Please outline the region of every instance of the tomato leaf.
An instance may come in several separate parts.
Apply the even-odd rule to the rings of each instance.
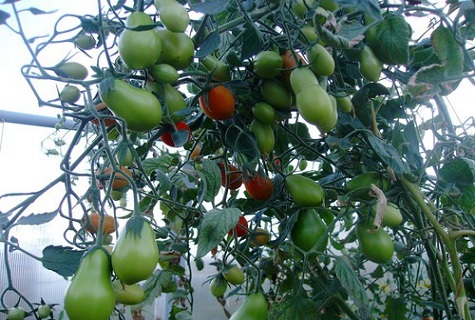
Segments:
[[[336,3],[343,7],[348,7],[355,8],[355,9],[366,13],[377,19],[381,19],[381,12],[377,1],[373,0],[362,1],[360,0],[335,0],[335,4]]]
[[[226,10],[229,5],[230,1],[231,0],[208,0],[200,2],[196,0],[192,1],[189,1],[190,8],[194,11],[200,12],[206,14],[212,15],[220,13]]]
[[[15,223],[17,225],[38,225],[47,223],[54,219],[56,216],[58,212],[56,211],[52,211],[54,212],[48,212],[37,214],[32,214],[27,216],[23,216],[18,219]]]
[[[73,275],[76,271],[79,265],[79,263],[85,251],[81,250],[75,250],[71,247],[49,245],[43,249],[43,257],[40,259],[44,267],[55,272],[60,275],[66,278]]]
[[[400,177],[405,173],[409,171],[406,164],[403,162],[401,157],[398,152],[393,146],[386,143],[380,139],[373,135],[368,134],[366,138],[368,142],[373,150],[381,159],[385,164],[389,166],[393,169],[395,174]]]
[[[203,159],[202,163],[203,165],[203,171],[206,183],[206,187],[207,192],[204,196],[204,201],[211,202],[215,198],[219,191],[221,186],[221,173],[219,167],[215,162],[208,159]]]
[[[158,169],[159,170],[166,173],[170,172],[171,167],[172,167],[177,164],[175,162],[176,160],[174,156],[166,153],[165,153],[153,158],[148,158],[142,161],[142,165],[146,173],[149,175],[154,171]]]
[[[261,48],[263,44],[262,34],[259,30],[255,25],[250,23],[246,23],[244,29],[242,36],[241,59],[242,61],[256,54],[261,51]]]
[[[2,10],[0,10],[0,25],[5,24],[6,24],[7,19],[10,17],[10,14]]]
[[[222,210],[214,209],[206,213],[199,229],[199,235],[196,259],[204,257],[207,253],[218,245],[222,241],[224,237],[238,222],[241,213],[239,209],[235,208],[226,208]]]
[[[431,35],[431,40],[435,51],[441,62],[444,69],[444,76],[449,77],[457,77],[463,74],[463,65],[464,61],[463,54],[463,50],[455,38],[452,32],[447,28],[443,26],[439,26]]]
[[[349,264],[344,258],[340,257],[336,257],[335,262],[335,272],[336,276],[339,280],[343,288],[345,288],[349,295],[354,301],[360,310],[359,309],[360,314],[369,312],[368,308],[369,303],[369,299],[367,295],[363,286],[359,280],[355,272]]]
[[[205,38],[203,42],[200,46],[198,50],[196,51],[195,56],[198,58],[204,58],[219,47],[220,41],[219,33],[217,31],[213,31]]]
[[[58,10],[48,11],[44,11],[37,8],[31,7],[27,9],[23,9],[18,12],[27,11],[29,11],[31,14],[36,15],[49,14],[54,13]]]
[[[395,297],[389,296],[386,301],[385,312],[386,315],[388,320],[402,320],[407,319],[406,315],[405,315],[407,310],[405,301],[407,301],[402,297]]]
[[[267,319],[280,320],[316,320],[320,319],[320,314],[316,304],[312,300],[302,296],[294,295],[288,296],[278,303],[272,303],[268,312]]]
[[[406,64],[409,62],[409,51],[410,29],[403,16],[398,14],[399,15],[392,15],[377,25],[376,41],[376,45],[371,47],[375,54],[381,61],[381,62],[393,65]]]
[[[441,168],[439,172],[442,179],[447,182],[452,183],[459,185],[472,185],[475,181],[475,160],[469,158],[463,157],[459,157],[447,163]]]
[[[462,194],[460,198],[459,199],[458,203],[462,209],[466,212],[471,212],[473,215],[475,212],[475,186],[473,185],[468,185],[466,186],[460,187]]]

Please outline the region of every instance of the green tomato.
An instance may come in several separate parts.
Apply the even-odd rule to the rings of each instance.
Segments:
[[[354,177],[347,182],[347,191],[350,197],[355,200],[370,200],[373,198],[370,193],[372,183],[384,192],[388,190],[390,182],[389,179],[383,176],[377,172],[364,172]]]
[[[243,283],[245,279],[245,276],[243,271],[237,266],[231,266],[231,267],[223,271],[222,275],[226,281],[234,285],[238,285]]]
[[[155,29],[150,29],[141,31],[137,31],[126,29],[120,34],[118,44],[119,55],[123,61],[129,68],[138,70],[145,69],[155,64],[160,56],[162,48],[159,36]],[[129,28],[135,28],[141,26],[153,25],[153,21],[148,14],[137,11],[130,14],[127,18],[125,24]]]
[[[8,310],[7,319],[10,320],[23,320],[25,317],[26,312],[25,311],[22,307],[13,307],[15,308],[11,308]]]
[[[156,81],[162,84],[169,84],[173,83],[177,81],[179,77],[179,73],[177,71],[173,66],[166,64],[155,64],[148,68],[149,73],[151,74],[155,81]]]
[[[93,49],[96,45],[97,42],[93,36],[89,34],[82,34],[84,35],[80,35],[74,38],[74,43],[76,46],[77,47],[83,50],[89,50]]]
[[[290,195],[293,199],[296,204],[300,207],[318,207],[323,203],[325,194],[321,186],[315,181],[305,176],[301,175],[288,175],[285,180],[285,186]]]
[[[162,29],[157,31],[159,35],[161,41],[161,45],[162,49],[158,62],[168,64],[172,66],[178,70],[182,70],[188,67],[191,63],[193,59],[194,53],[194,44],[191,38],[187,34],[183,33],[177,33],[170,31],[166,29]]]
[[[353,105],[350,96],[345,96],[343,97],[336,97],[337,107],[342,111],[346,113],[350,113],[353,109]]]
[[[307,8],[312,8],[314,1],[315,0],[305,0],[294,0],[291,5],[291,9],[298,18],[303,19],[304,19],[309,9]]]
[[[169,115],[172,117],[172,121],[176,123],[183,120],[183,116],[180,116],[174,113],[186,108],[186,102],[184,97],[180,91],[174,87],[169,84],[163,84],[161,85],[157,83],[153,82],[154,83],[147,83],[146,89],[157,94],[162,98],[165,103],[165,106]]]
[[[81,64],[76,62],[64,62],[55,68],[54,70],[58,76],[71,79],[80,80],[84,80],[88,75],[88,69]]]
[[[229,320],[262,320],[267,319],[268,306],[267,297],[262,293],[258,292],[256,293],[252,293],[247,296],[245,301],[233,314]]]
[[[201,64],[205,67],[207,71],[211,72],[213,75],[213,79],[219,82],[225,82],[231,80],[231,75],[229,67],[223,62],[215,57],[211,55],[208,55],[208,56],[200,60]]]
[[[296,95],[296,103],[300,116],[309,123],[322,127],[327,126],[335,121],[334,107],[330,97],[324,89],[319,85],[314,85],[306,88]]]
[[[220,275],[216,276],[218,277],[213,278],[211,282],[210,283],[210,291],[213,296],[218,297],[223,297],[227,290],[227,283],[225,279]]]
[[[43,319],[49,317],[51,315],[52,311],[50,306],[48,305],[41,305],[38,309],[38,314],[39,318]]]
[[[274,51],[266,50],[268,51],[262,51],[257,54],[253,62],[253,69],[256,75],[264,79],[271,79],[276,77],[280,75],[283,64],[283,60],[280,54]]]
[[[145,299],[145,295],[144,291],[139,284],[134,284],[130,285],[122,284],[118,279],[112,282],[116,296],[116,303],[127,305],[135,305],[141,303]]]
[[[382,70],[382,65],[372,50],[369,46],[365,46],[358,57],[359,67],[360,72],[365,79],[372,82],[376,82],[379,80]]]
[[[315,86],[319,84],[318,80],[315,74],[309,68],[305,68],[301,67],[302,68],[297,68],[292,71],[290,77],[290,83],[293,91],[296,95],[303,91],[306,88]]]
[[[63,102],[72,104],[78,101],[81,95],[80,89],[73,85],[67,85],[61,90],[60,95],[60,100]]]
[[[82,320],[86,319],[93,320],[108,320],[112,313],[115,305],[115,295],[111,280],[111,272],[109,256],[103,249],[97,248],[91,252],[87,252],[80,262],[79,266],[70,283],[66,291],[64,299],[64,308],[70,320]]]
[[[159,261],[159,251],[155,239],[155,234],[149,222],[139,217],[133,217],[128,220],[124,230],[119,237],[111,255],[112,268],[118,279],[123,283],[129,285],[134,284],[140,281],[148,279],[153,273]]]
[[[311,70],[316,74],[322,76],[330,76],[334,71],[335,67],[335,63],[333,58],[331,54],[320,44],[316,43],[307,51],[307,58],[308,58]]]
[[[257,103],[252,107],[252,112],[255,118],[263,123],[269,124],[273,124],[277,119],[277,115],[276,111],[269,103],[262,101]]]
[[[308,252],[323,238],[316,250],[321,252],[325,250],[328,242],[328,237],[325,235],[327,228],[325,224],[315,209],[307,209],[299,210],[297,219],[292,227],[290,234],[290,238],[295,245],[304,251]]]
[[[183,6],[175,0],[155,0],[154,3],[159,13],[160,20],[167,29],[167,30],[178,33],[185,31],[189,24],[190,20],[188,12],[184,6]]]
[[[304,24],[300,29],[301,33],[299,35],[299,40],[306,44],[309,43],[314,43],[318,41],[319,39],[319,37],[317,33],[316,32],[314,27],[308,24]]]
[[[400,210],[396,204],[389,202],[388,201],[382,220],[382,225],[392,228],[393,228],[399,225],[403,222],[403,217]],[[377,211],[377,206],[376,204],[371,207],[371,212],[375,215]]]
[[[330,131],[336,126],[338,119],[338,115],[337,104],[336,100],[333,96],[329,95],[329,97],[332,103],[332,109],[326,123],[322,124],[316,124],[317,127],[322,134],[324,134]]]
[[[320,2],[320,6],[325,9],[330,11],[334,11],[339,8],[338,4],[333,0],[321,0]]]
[[[256,119],[254,119],[251,123],[249,128],[251,132],[255,135],[257,143],[259,149],[262,154],[268,154],[272,152],[274,148],[275,144],[275,140],[274,131],[271,125],[262,122]]]
[[[99,93],[101,99],[114,114],[116,116],[124,120],[129,130],[140,132],[147,132],[159,125],[162,119],[162,107],[158,99],[151,93],[147,91],[129,84],[121,80],[117,79],[113,81],[113,88],[108,87],[109,82],[105,81],[101,83]]]
[[[299,166],[298,164],[299,170],[303,171],[307,168],[308,164],[308,161],[305,159],[301,159],[299,162]]]
[[[292,101],[292,97],[290,92],[287,88],[283,82],[273,79],[265,79],[260,86],[260,91],[262,96],[265,101],[275,108],[279,110],[287,110],[290,108]]]
[[[357,238],[359,242],[359,247],[362,252],[367,259],[375,263],[386,263],[390,260],[393,255],[394,251],[394,244],[391,238],[387,232],[383,228],[379,228],[377,231],[372,230],[370,225],[365,221],[361,221],[356,226],[356,232]]]

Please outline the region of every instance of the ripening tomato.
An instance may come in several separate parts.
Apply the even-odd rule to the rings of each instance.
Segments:
[[[109,110],[104,102],[99,102],[95,107],[95,108],[101,115],[104,114],[110,115],[112,116],[112,112]],[[105,127],[110,127],[114,126],[117,122],[113,117],[105,117],[103,119]],[[99,125],[99,120],[100,119],[96,118],[90,121],[95,125]]]
[[[269,50],[265,50],[267,51],[262,51],[257,54],[253,62],[253,70],[258,77],[265,79],[271,79],[277,77],[280,73],[283,66],[283,60],[281,56],[277,52]]]
[[[394,252],[394,244],[391,238],[387,232],[382,228],[376,230],[372,230],[372,228],[367,221],[360,221],[356,226],[356,233],[359,243],[359,247],[362,252],[367,259],[375,263],[387,263],[391,258]]]
[[[70,320],[82,320],[86,319],[95,320],[108,320],[112,313],[115,305],[115,294],[111,280],[111,272],[109,255],[102,248],[97,248],[92,251],[86,253],[81,260],[78,268],[67,288],[64,299],[64,308]]]
[[[229,267],[225,270],[223,270],[222,274],[225,280],[231,284],[236,285],[242,284],[244,282],[245,278],[244,272],[237,266],[235,265],[230,267]]]
[[[285,182],[285,186],[290,195],[297,205],[301,207],[318,207],[323,203],[324,199],[325,193],[322,187],[315,181],[308,177],[302,175],[298,175],[294,174],[286,177]]]
[[[155,233],[149,222],[140,217],[133,217],[128,220],[125,228],[122,232],[113,250],[111,257],[112,267],[118,279],[123,283],[129,285],[134,284],[140,281],[148,279],[153,273],[159,261],[159,252],[155,238]]]
[[[283,81],[285,85],[288,90],[292,90],[291,84],[290,81],[290,77],[293,70],[299,66],[299,62],[300,64],[305,65],[305,61],[302,56],[299,52],[295,52],[295,57],[294,53],[290,50],[285,50],[281,55],[283,63],[282,66],[281,76]],[[294,58],[297,57],[297,61],[296,58]]]
[[[251,244],[255,246],[263,246],[267,244],[270,240],[271,239],[271,235],[267,229],[261,227],[257,227],[252,233],[251,236]]]
[[[257,173],[244,180],[244,185],[247,192],[254,199],[263,201],[268,200],[272,196],[274,187],[273,181],[265,175]]]
[[[263,293],[257,292],[248,295],[245,301],[233,314],[229,320],[262,320],[267,319],[268,308],[268,304],[266,296]]]
[[[129,185],[129,181],[121,172],[117,172],[114,177],[114,179],[112,183],[112,189],[115,190],[120,190]],[[97,171],[96,174],[100,174],[102,179],[99,180],[104,181],[106,182],[106,186],[111,181],[109,181],[114,169],[112,167],[108,167],[101,171]],[[133,175],[131,171],[126,167],[120,167],[121,171],[123,171],[127,176],[132,177],[133,177]],[[98,184],[101,189],[102,185],[103,184],[99,183]]]
[[[240,188],[242,184],[242,174],[238,168],[231,164],[227,164],[227,172],[225,169],[225,165],[221,162],[219,162],[218,165],[220,169],[221,173],[221,185],[224,187],[228,186],[227,187],[231,190],[235,190]]]
[[[377,58],[372,50],[369,46],[365,46],[361,52],[358,58],[359,65],[359,69],[363,77],[367,80],[372,82],[376,82],[379,80],[382,70],[382,65],[378,58]]]
[[[297,219],[291,229],[290,238],[295,245],[304,251],[309,251],[325,236],[316,249],[321,252],[325,250],[329,239],[325,235],[327,228],[325,224],[315,209],[311,208],[307,208],[299,211],[298,213]]]
[[[92,234],[96,234],[99,229],[99,227],[101,219],[101,215],[97,212],[93,212],[88,215],[88,218],[83,218],[83,222],[86,226],[86,230]],[[115,220],[113,216],[104,213],[103,218],[103,226],[102,230],[104,235],[110,234],[114,232],[115,232],[117,225]]]
[[[161,29],[157,31],[159,34],[162,50],[159,58],[157,63],[163,63],[168,64],[172,66],[178,70],[182,70],[188,67],[191,63],[193,59],[194,53],[194,44],[191,38],[185,33],[178,33],[165,29]]]
[[[230,119],[234,115],[236,102],[233,93],[226,87],[222,85],[217,85],[219,86],[214,87],[199,97],[199,104],[202,111],[210,118],[216,120],[223,120]]]
[[[187,142],[188,142],[191,137],[191,130],[186,122],[181,121],[172,126],[170,131],[167,131],[162,134],[160,138],[166,145],[173,147],[179,147],[183,146]]]
[[[248,232],[248,222],[246,218],[244,216],[240,216],[238,222],[235,227],[231,229],[228,233],[231,236],[233,236],[236,231],[236,233],[237,237],[241,237],[247,234]]]

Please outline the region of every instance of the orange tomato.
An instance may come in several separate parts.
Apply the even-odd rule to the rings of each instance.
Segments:
[[[235,111],[235,106],[236,102],[233,94],[228,88],[222,85],[218,85],[210,90],[199,97],[199,103],[200,107],[205,114],[210,118],[216,120],[224,120],[228,119],[232,117]]]
[[[99,229],[100,222],[101,218],[100,214],[94,211],[88,215],[88,218],[84,217],[82,222],[86,225],[86,230],[92,234],[96,234]],[[104,214],[103,228],[102,229],[104,234],[106,235],[115,232],[117,226],[114,217],[106,214]]]
[[[233,166],[232,164],[228,164],[227,166],[228,170],[227,169],[228,179],[226,179],[226,171],[223,163],[218,163],[218,165],[221,171],[222,182],[222,186],[224,187],[228,186],[228,189],[233,190],[235,190],[241,187],[242,183],[242,174],[237,167]]]
[[[115,190],[119,190],[129,185],[129,181],[122,173],[118,172],[117,172],[112,183],[112,189]],[[106,167],[102,172],[97,170],[96,174],[101,175],[106,184],[109,183],[110,177],[112,175],[113,169],[112,167]],[[126,167],[123,166],[119,168],[123,171],[124,173],[130,177],[134,177],[131,171]],[[99,181],[98,185],[100,189],[102,186],[100,182]]]
[[[304,66],[306,64],[304,59],[300,53],[295,53],[297,57],[298,60],[296,60],[291,50],[285,50],[281,55],[283,62],[283,69],[281,72],[282,79],[287,88],[287,89],[292,90],[290,83],[290,75],[293,69],[297,68],[300,61]]]
[[[99,102],[95,107],[96,110],[100,113],[108,114],[112,115],[111,111],[109,110],[107,106],[104,102]],[[106,127],[110,127],[115,125],[116,124],[116,120],[113,118],[109,118],[105,117],[104,119],[104,123]],[[95,125],[99,125],[99,119],[96,118],[90,121]]]

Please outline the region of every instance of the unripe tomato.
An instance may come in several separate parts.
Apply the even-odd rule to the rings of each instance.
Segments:
[[[120,56],[124,63],[131,69],[145,69],[155,64],[160,56],[162,48],[160,38],[156,30],[152,29],[137,31],[126,29],[120,34],[118,42],[118,48]],[[153,25],[153,21],[147,13],[136,11],[130,14],[127,18],[125,24],[129,28],[135,28],[141,26]]]
[[[292,242],[298,247],[304,251],[309,251],[319,242],[321,238],[325,236],[325,238],[316,249],[321,252],[325,250],[328,242],[328,238],[325,235],[327,228],[317,211],[309,208],[301,210],[297,213],[298,215],[297,219],[292,227],[290,235]]]
[[[350,96],[346,96],[342,97],[336,97],[337,105],[338,108],[342,111],[346,113],[350,113],[353,109],[353,105]]]
[[[269,104],[277,109],[282,110],[288,110],[290,107],[292,102],[292,98],[291,94],[283,82],[279,81],[275,79],[268,79],[264,80],[260,86],[260,90],[261,94],[265,101],[269,103]]]
[[[318,207],[323,203],[324,199],[325,193],[322,187],[315,181],[307,177],[302,175],[298,175],[294,174],[286,177],[285,182],[285,186],[290,195],[298,206],[303,207]]]
[[[229,320],[262,320],[267,319],[268,305],[266,296],[263,293],[257,292],[256,293],[252,293],[247,296],[245,301],[233,314]]]
[[[258,227],[252,232],[251,237],[251,244],[255,246],[263,246],[267,244],[270,241],[271,235],[268,230],[265,229],[261,227]]]
[[[253,62],[253,70],[258,77],[265,79],[271,79],[277,77],[280,73],[283,66],[283,60],[281,56],[277,52],[268,50],[266,51],[262,51],[257,54]]]
[[[309,9],[307,8],[312,8],[314,1],[315,0],[304,0],[296,0],[292,2],[291,9],[298,18],[303,19],[304,19]]]
[[[329,95],[328,95],[332,103],[332,109],[330,114],[327,120],[327,122],[321,125],[319,124],[316,125],[319,130],[322,134],[324,134],[330,131],[336,126],[338,119],[338,112],[337,107],[336,100],[333,96]]]
[[[233,266],[229,268],[228,268],[222,272],[224,279],[231,284],[235,285],[239,285],[243,283],[245,279],[245,276],[243,271],[237,266]]]
[[[146,85],[146,89],[156,94],[162,98],[165,103],[165,106],[167,110],[167,114],[170,116],[173,122],[177,122],[182,121],[184,117],[180,115],[175,113],[185,108],[186,108],[186,101],[184,97],[180,91],[176,88],[169,84],[160,84],[156,82],[148,82]]]
[[[78,101],[81,95],[80,89],[73,85],[67,85],[61,90],[60,95],[60,100],[63,102],[72,104]]]
[[[159,58],[158,63],[163,63],[168,64],[172,66],[178,70],[182,70],[188,67],[191,63],[193,59],[194,53],[194,43],[188,35],[184,33],[177,33],[170,31],[166,29],[162,29],[157,31],[159,35],[162,50]]]
[[[219,85],[209,90],[199,97],[199,104],[203,112],[210,118],[216,120],[223,120],[230,119],[233,115],[235,111],[235,106],[236,102],[233,94],[228,88],[222,85]]]
[[[171,31],[176,33],[185,32],[185,31],[190,21],[190,19],[187,11],[188,10],[175,0],[155,0],[154,3],[156,7],[159,12],[160,20],[167,29]]]
[[[273,181],[266,176],[259,173],[257,173],[244,180],[244,185],[247,192],[254,199],[263,201],[268,200],[272,196],[274,187]]]
[[[96,40],[92,35],[88,34],[83,34],[74,38],[74,43],[77,48],[84,50],[89,50],[93,49],[96,45]]]
[[[148,279],[153,273],[159,261],[159,251],[155,239],[155,233],[149,222],[140,217],[132,217],[127,222],[125,229],[121,234],[113,250],[111,257],[112,267],[118,279],[123,283],[129,285],[134,284],[140,281]]]
[[[186,142],[188,142],[191,137],[191,131],[187,123],[183,121],[181,121],[176,123],[174,127],[170,128],[174,131],[167,131],[162,134],[160,138],[166,145],[173,147],[179,147],[183,146]],[[186,139],[182,139],[186,136],[181,132],[187,132]],[[176,125],[176,129],[175,131],[175,127]]]
[[[135,305],[141,303],[145,299],[145,295],[144,291],[139,284],[126,285],[122,283],[118,280],[114,280],[112,283],[116,296],[116,303],[127,305]]]
[[[8,310],[7,317],[8,320],[22,320],[24,319],[26,314],[25,310],[21,307],[13,307]]]
[[[64,62],[55,68],[54,70],[58,76],[71,79],[80,80],[84,80],[88,75],[88,69],[81,64],[76,62]]]
[[[371,184],[373,184],[383,191],[388,191],[390,182],[388,178],[383,176],[377,172],[364,172],[354,177],[347,182],[347,191],[352,199],[359,200],[368,200],[372,199],[370,192],[371,188]]]
[[[358,59],[359,63],[359,69],[363,77],[367,80],[372,82],[376,82],[379,80],[382,70],[382,64],[374,54],[372,50],[369,46],[365,46],[361,52]]]
[[[43,319],[49,317],[51,315],[52,311],[51,307],[48,305],[42,304],[44,305],[39,306],[38,311],[38,315],[40,319]]]
[[[306,88],[296,95],[296,103],[300,116],[309,123],[319,126],[325,126],[333,121],[334,121],[334,108],[331,100],[327,92],[319,85],[315,85]]]
[[[112,189],[115,190],[120,190],[125,187],[129,185],[129,181],[121,172],[117,172],[114,177],[114,179],[112,183]],[[104,177],[102,178],[104,179],[100,179],[106,182],[106,186],[110,182],[110,178],[112,174],[114,169],[111,167],[107,167],[102,171],[98,171],[97,174],[99,174]],[[131,171],[126,167],[120,167],[120,168],[124,173],[130,177],[134,177]]]
[[[320,2],[320,6],[325,9],[330,11],[334,11],[339,8],[339,5],[333,0],[321,0]]]
[[[202,64],[206,69],[207,70],[213,74],[213,79],[219,82],[225,82],[231,80],[231,75],[229,67],[223,62],[212,55],[208,55],[208,56],[200,60]]]
[[[306,44],[311,44],[317,42],[319,39],[319,37],[315,30],[315,26],[314,28],[313,26],[308,24],[304,24],[300,29],[301,33],[299,36],[300,41],[304,42]]]
[[[305,89],[309,87],[312,87],[319,84],[318,80],[314,73],[308,68],[296,68],[291,72],[290,81],[293,92],[297,95]]]
[[[108,320],[112,313],[115,305],[115,294],[111,280],[111,272],[109,256],[103,249],[98,248],[86,254],[81,260],[79,266],[70,283],[66,291],[64,299],[64,308],[70,320],[82,320],[86,319],[95,320]]]
[[[257,103],[252,107],[252,112],[255,118],[263,123],[268,124],[273,124],[277,119],[277,115],[276,111],[269,103],[262,101]]]
[[[100,224],[101,216],[98,212],[93,212],[88,215],[88,218],[83,218],[83,221],[86,226],[86,230],[92,234],[96,234]],[[116,222],[113,216],[104,213],[103,218],[103,226],[102,230],[104,235],[107,235],[112,233],[115,232],[116,228],[117,227]]]
[[[235,227],[231,229],[228,233],[228,235],[233,236],[236,232],[237,237],[241,237],[247,234],[248,232],[248,223],[247,219],[243,216],[240,216],[238,222]]]
[[[210,283],[210,291],[213,296],[218,297],[223,297],[227,290],[227,284],[226,280],[221,276],[223,275],[219,275],[212,279]]]
[[[362,252],[367,259],[375,263],[385,263],[389,262],[394,252],[394,244],[391,238],[387,232],[382,228],[380,228],[375,231],[371,230],[371,226],[365,221],[361,221],[356,226],[356,233],[359,243],[359,247]]]
[[[334,71],[335,67],[335,63],[333,58],[331,54],[320,44],[316,43],[307,51],[307,58],[308,58],[311,70],[316,74],[322,76],[330,76]]]
[[[301,159],[299,162],[299,166],[298,164],[299,170],[303,171],[307,168],[308,162],[306,159]]]
[[[271,125],[262,122],[256,119],[254,119],[251,123],[249,127],[250,131],[255,135],[259,151],[263,154],[268,154],[272,152],[274,148],[275,144],[274,130]]]
[[[397,205],[391,202],[388,202],[382,219],[382,225],[393,228],[399,225],[403,222],[403,217],[400,210]],[[371,212],[372,212],[374,216],[377,212],[377,206],[376,204],[372,206],[371,207]]]
[[[238,168],[231,164],[227,164],[227,174],[224,165],[221,161],[218,165],[220,169],[221,173],[221,185],[224,187],[228,186],[227,187],[231,190],[235,190],[240,188],[242,184],[242,174],[239,170]]]
[[[149,73],[151,74],[155,81],[156,81],[162,84],[169,84],[173,83],[177,81],[179,77],[179,75],[176,69],[172,66],[168,64],[154,64],[148,68]]]
[[[106,82],[101,82],[99,93],[101,99],[114,114],[116,116],[124,120],[129,130],[140,132],[147,132],[159,125],[162,119],[162,107],[159,100],[153,94],[148,91],[131,85],[121,80],[115,79],[113,88],[107,87]]]

